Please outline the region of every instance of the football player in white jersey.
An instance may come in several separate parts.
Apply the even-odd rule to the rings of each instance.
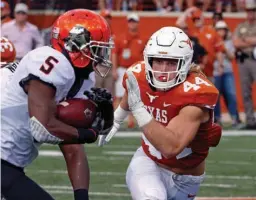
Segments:
[[[1,193],[8,200],[51,200],[54,198],[28,177],[24,174],[24,167],[28,166],[38,155],[38,147],[43,143],[58,144],[65,158],[69,175],[74,191],[75,200],[88,200],[89,171],[87,160],[82,144],[96,142],[98,135],[103,134],[112,126],[113,118],[113,109],[111,97],[105,90],[100,89],[85,93],[91,98],[97,101],[100,108],[102,103],[108,112],[99,111],[102,116],[96,120],[90,129],[75,128],[60,121],[55,118],[56,106],[61,100],[69,98],[84,98],[84,91],[89,89],[93,86],[94,80],[94,71],[104,78],[112,66],[109,57],[112,46],[110,30],[105,20],[100,16],[94,12],[83,9],[77,9],[66,12],[57,19],[52,30],[51,47],[46,46],[38,48],[28,53],[20,62],[11,79],[6,83],[5,88],[1,93]]]

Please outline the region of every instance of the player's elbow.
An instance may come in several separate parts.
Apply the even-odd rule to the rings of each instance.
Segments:
[[[182,148],[180,144],[178,143],[171,145],[170,146],[170,142],[169,145],[167,145],[160,151],[163,156],[168,159],[176,156],[182,151]]]
[[[168,145],[167,147],[163,147],[161,151],[160,149],[161,154],[166,158],[168,159],[176,156],[177,155],[178,155],[179,148],[175,145]]]

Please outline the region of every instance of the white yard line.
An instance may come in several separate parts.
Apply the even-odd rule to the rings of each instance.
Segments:
[[[55,185],[41,185],[41,187],[42,187],[48,191],[49,193],[56,194],[73,194],[73,188],[71,186]],[[130,194],[128,193],[115,193],[109,192],[111,193],[103,192],[89,192],[89,195],[96,196],[112,196],[121,197],[130,196]]]
[[[53,157],[63,157],[63,153],[62,155],[61,151],[55,150],[40,150],[39,153],[40,156]]]
[[[113,156],[106,156],[108,155],[104,156],[92,156],[88,155],[88,159],[91,161],[96,161],[94,160],[99,161],[103,160],[106,161],[123,161],[127,160],[127,157]]]
[[[109,156],[111,157],[103,156],[90,156],[89,154],[88,159],[91,161],[118,161],[127,160],[127,157],[125,156],[131,156],[135,153],[132,151],[105,151],[107,152],[103,152],[103,154],[110,155],[116,155],[114,156]],[[255,163],[240,161],[227,161],[213,160],[207,160],[206,162],[209,164],[213,164],[232,165],[252,165]],[[40,150],[39,153],[40,156],[51,157],[63,157],[62,153],[60,151],[56,150]]]
[[[212,164],[216,164],[231,165],[254,165],[254,163],[241,161],[227,161],[213,160],[206,160],[206,163]]]
[[[128,193],[115,193],[99,192],[89,192],[89,195],[92,196],[104,196],[119,197],[128,197],[131,195]],[[47,191],[51,194],[72,194],[73,196],[73,191],[60,190],[56,190],[48,189]]]
[[[103,154],[110,155],[114,155],[127,156],[131,156],[136,152],[134,151],[104,151]]]
[[[95,148],[99,149],[97,148],[112,149],[135,149],[139,147],[140,145],[141,144],[137,145],[118,145],[116,144],[104,145],[104,147],[100,147],[96,144],[92,144],[88,145],[85,145],[85,148]],[[46,144],[46,143],[41,146],[46,148],[50,146],[53,147],[55,147],[51,144]]]
[[[235,184],[214,184],[208,183],[204,183],[199,186],[201,187],[207,187],[222,188],[235,188],[238,186]]]
[[[103,147],[102,148],[106,149],[104,148],[111,149],[135,149],[139,147],[140,145],[141,144],[137,145],[122,145],[111,144],[107,145],[103,145],[105,146]],[[84,147],[89,148],[100,148],[100,147],[99,147],[96,145],[87,145]]]
[[[106,151],[102,153],[107,155],[105,156],[92,156],[88,155],[88,160],[91,161],[122,161],[127,160],[127,156],[131,157],[134,153],[133,151]],[[224,160],[226,161],[216,160],[207,160],[206,162],[209,164],[213,164],[230,165],[253,165],[254,163],[242,161],[232,161]],[[40,150],[39,153],[40,156],[51,157],[63,157],[61,151],[55,150]],[[112,156],[106,156],[108,155],[114,155]]]
[[[209,184],[211,183],[207,184],[205,183],[204,185],[204,183],[199,186],[204,187],[208,187],[223,188],[235,188],[238,186],[235,184]],[[112,187],[121,188],[126,188],[128,187],[124,184],[113,184]]]
[[[210,175],[206,174],[206,179],[222,179],[239,180],[255,180],[256,182],[256,176],[234,176],[216,175]],[[67,174],[67,171],[65,170],[44,170],[40,169],[34,170],[27,169],[26,172],[30,172],[46,174]],[[120,172],[102,171],[99,172],[91,171],[91,175],[102,176],[125,176],[125,172]]]
[[[40,185],[45,189],[50,193],[53,194],[73,194],[72,188],[71,186],[55,185]],[[228,197],[197,197],[196,200],[256,200],[256,198],[252,197]],[[94,196],[102,196],[121,197],[128,197],[131,195],[128,193],[117,193],[109,192],[111,193],[105,192],[89,192],[89,195]],[[202,187],[208,187],[227,188],[232,188],[236,187],[236,185],[222,184],[201,184]],[[111,186],[115,187],[120,188],[126,188],[126,185],[122,184],[114,184]]]
[[[123,157],[119,157],[111,156],[113,157],[109,156],[111,157],[105,156],[92,156],[88,155],[88,159],[91,160],[95,160],[100,161],[104,160],[108,161],[123,160],[127,160],[127,158]],[[40,150],[39,153],[40,156],[49,157],[63,157],[63,153],[62,155],[61,151],[57,150]]]
[[[234,130],[223,130],[223,136],[256,136],[256,131],[246,131],[238,130],[240,131]],[[141,132],[137,131],[133,132],[129,131],[122,131],[118,132],[115,136],[116,137],[141,137]]]
[[[196,197],[195,200],[256,200],[256,197]],[[121,197],[130,197],[130,194],[128,193],[115,193],[97,192],[89,192],[89,195],[92,196],[104,196]],[[68,194],[73,195],[73,191],[60,190],[56,190],[48,189],[47,191],[51,194]]]
[[[245,153],[256,153],[256,149],[235,149],[231,148],[233,149],[227,149],[223,151],[227,151],[230,152]]]

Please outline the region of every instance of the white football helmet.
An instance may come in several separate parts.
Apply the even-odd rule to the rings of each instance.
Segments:
[[[187,75],[190,68],[193,55],[193,48],[192,43],[187,35],[180,29],[176,27],[164,27],[154,33],[149,40],[144,50],[144,56],[146,73],[146,77],[149,83],[154,87],[161,90],[167,90],[185,81]],[[162,72],[153,70],[152,68],[153,58],[177,59],[177,66],[175,71]],[[171,77],[170,75],[176,74],[175,78],[167,78],[167,81],[160,81],[156,79],[155,74],[159,73],[167,73],[166,76]]]

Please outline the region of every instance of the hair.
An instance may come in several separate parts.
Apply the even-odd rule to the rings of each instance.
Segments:
[[[190,66],[190,69],[188,74],[192,73],[196,73],[205,77],[207,76],[203,73],[203,72],[200,66],[195,64],[196,63],[192,63]]]

